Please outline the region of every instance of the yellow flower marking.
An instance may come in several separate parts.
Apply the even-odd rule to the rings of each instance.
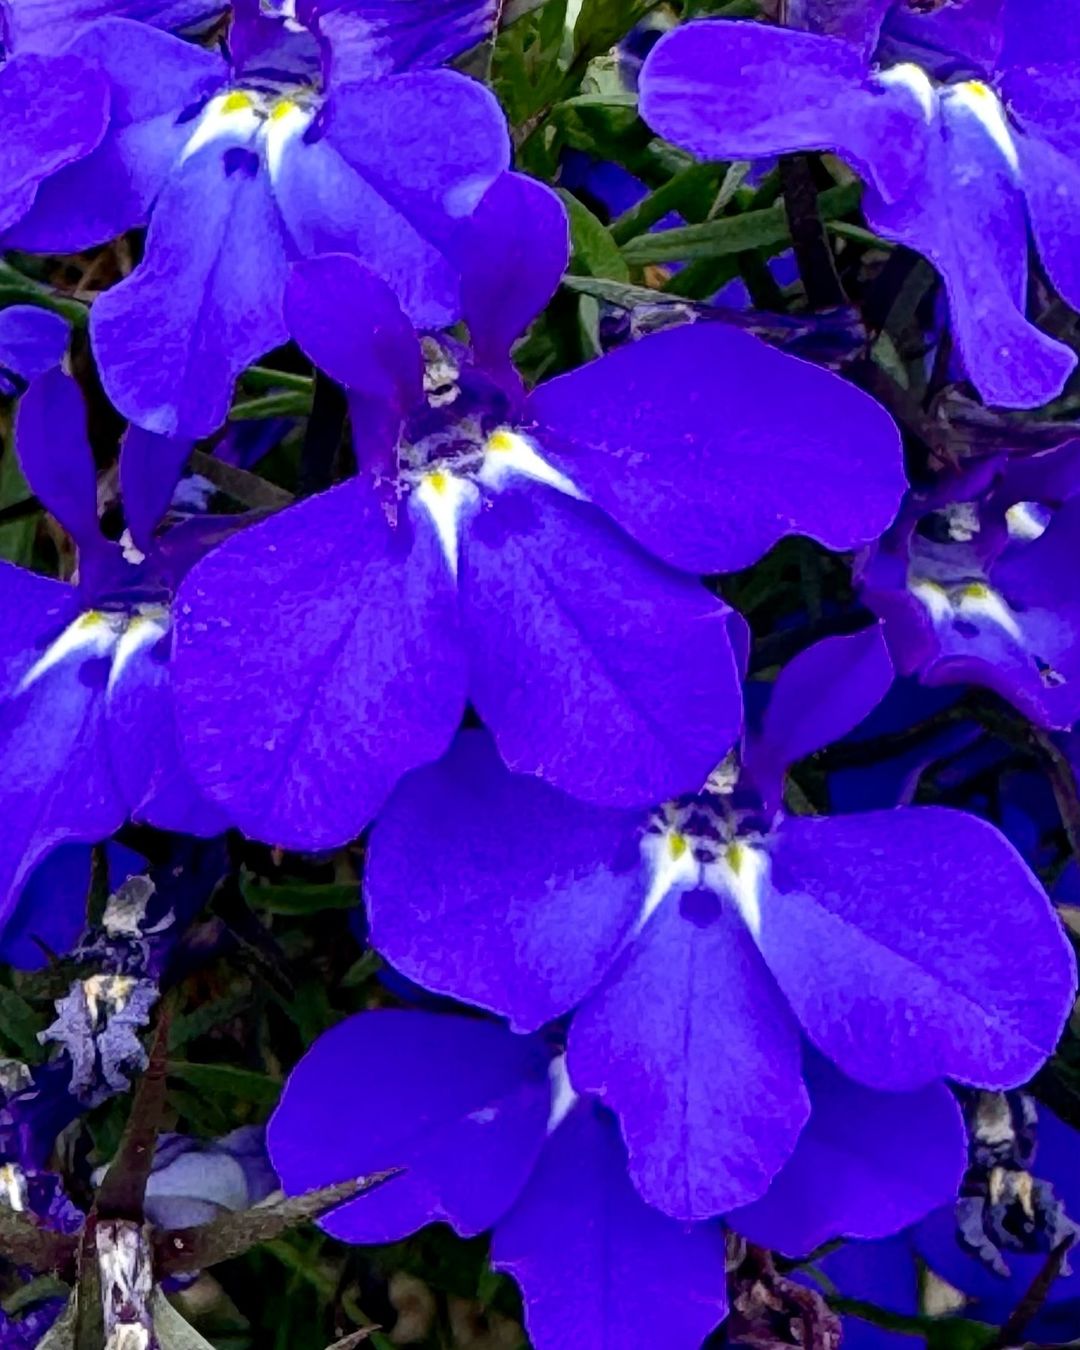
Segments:
[[[236,90],[226,96],[221,105],[221,111],[226,114],[250,109],[254,106],[254,101],[251,95],[241,90]]]

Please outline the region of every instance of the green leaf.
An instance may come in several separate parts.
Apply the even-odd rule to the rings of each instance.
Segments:
[[[10,1316],[17,1316],[37,1303],[49,1298],[66,1297],[70,1292],[70,1285],[51,1274],[44,1274],[20,1284],[2,1303],[3,1311]]]
[[[223,1064],[200,1064],[170,1059],[166,1065],[169,1076],[178,1078],[199,1090],[210,1094],[223,1093],[244,1101],[265,1105],[275,1104],[280,1094],[281,1083],[259,1072]]]
[[[773,206],[674,229],[646,234],[629,240],[622,250],[622,256],[629,265],[640,266],[651,263],[715,258],[789,242],[791,238],[785,206],[779,203]],[[858,207],[862,187],[857,184],[846,184],[828,189],[818,196],[818,209],[824,221],[848,214]]]
[[[326,910],[347,910],[355,908],[359,903],[359,890],[357,884],[315,884],[299,882],[290,882],[279,885],[258,885],[242,880],[241,885],[245,899],[254,908],[276,915],[302,916]]]
[[[259,392],[271,390],[290,390],[312,396],[314,388],[314,377],[305,375],[282,371],[256,365],[248,368],[240,377],[240,384],[244,389]]]
[[[32,304],[59,314],[78,328],[86,325],[90,309],[84,303],[58,295],[49,287],[26,276],[8,262],[0,261],[0,299],[11,304],[18,303]]]
[[[227,414],[230,421],[258,420],[280,417],[302,416],[311,413],[312,399],[310,395],[301,391],[286,390],[235,403]]]
[[[40,1061],[43,1056],[43,1049],[37,1034],[44,1030],[49,1019],[36,1012],[13,990],[0,984],[0,1037],[14,1048],[20,1057],[32,1063]]]
[[[214,1346],[197,1332],[170,1303],[159,1288],[155,1288],[151,1297],[150,1306],[153,1318],[153,1330],[161,1350],[215,1350]]]
[[[669,212],[677,212],[690,219],[706,216],[725,176],[727,166],[719,163],[695,163],[675,175],[612,222],[611,235],[620,246],[648,231]]]
[[[357,988],[367,983],[382,968],[382,959],[374,949],[367,949],[353,964],[341,979],[340,983],[342,988]]]
[[[18,519],[0,526],[0,557],[23,567],[31,566],[38,523],[42,513],[38,507]],[[13,507],[32,502],[32,495],[19,466],[17,458],[10,442],[0,458],[0,509]]]
[[[987,1350],[998,1340],[998,1328],[984,1323],[958,1318],[949,1318],[936,1321],[927,1328],[926,1342],[928,1350]]]
[[[192,1012],[175,1018],[169,1036],[169,1050],[177,1050],[244,1012],[251,1006],[252,996],[248,991],[240,991],[198,1006]]]
[[[565,275],[561,283],[564,288],[598,299],[628,310],[644,305],[667,305],[676,306],[686,302],[681,298],[648,288],[602,278]]]
[[[502,12],[501,21],[501,27],[507,27],[544,6],[549,0],[507,0]]]
[[[605,52],[626,35],[649,10],[657,7],[659,0],[581,0],[573,31],[574,62],[580,65]]]
[[[620,281],[629,281],[629,269],[610,233],[600,220],[572,194],[564,189],[559,189],[559,194],[567,209],[570,222],[572,252],[570,263],[570,271],[597,277],[605,277]]]
[[[512,126],[525,127],[558,98],[563,79],[560,57],[566,40],[567,0],[549,0],[500,34],[495,45],[492,61],[492,83]]]

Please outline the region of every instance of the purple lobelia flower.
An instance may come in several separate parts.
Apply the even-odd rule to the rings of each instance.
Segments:
[[[196,568],[182,590],[176,668],[188,763],[203,788],[253,834],[294,847],[329,847],[348,841],[370,820],[401,773],[444,752],[469,701],[488,725],[507,764],[595,802],[636,806],[698,786],[739,733],[740,705],[727,608],[700,584],[696,574],[742,567],[790,532],[801,531],[839,549],[873,536],[893,515],[902,478],[895,428],[879,407],[836,378],[719,324],[659,333],[525,394],[509,358],[509,344],[554,290],[567,254],[565,215],[553,194],[537,183],[508,174],[487,196],[468,232],[481,267],[465,269],[465,299],[473,346],[415,334],[388,289],[349,258],[333,255],[296,265],[286,302],[293,333],[319,366],[348,388],[360,475],[247,530]]]
[[[860,598],[882,618],[896,668],[930,685],[973,683],[992,689],[1040,726],[1067,729],[1080,718],[1080,606],[1072,582],[1080,557],[1080,442],[1071,442],[1056,450],[1008,465],[987,482],[990,465],[924,493],[911,493],[896,523],[858,565]]]
[[[1050,280],[1070,304],[1080,303],[1080,272],[1071,205],[1080,195],[1080,147],[1071,118],[1080,74],[1080,50],[1069,31],[1075,24],[1075,7],[1007,0],[998,14],[984,19],[996,38],[942,72],[933,28],[927,36],[927,62],[949,77],[940,84],[914,61],[910,41],[919,21],[908,20],[906,58],[892,65],[887,43],[869,60],[859,44],[839,37],[732,21],[695,22],[665,37],[649,56],[641,77],[641,114],[660,134],[709,158],[750,158],[806,149],[832,150],[844,156],[868,180],[862,209],[879,234],[922,252],[940,271],[948,294],[957,345],[971,379],[986,402],[1015,407],[1039,405],[1056,394],[1076,362],[1076,355],[1025,320],[1029,223]]]
[[[403,1165],[403,1173],[371,1196],[342,1207],[322,1221],[327,1231],[349,1242],[374,1243],[398,1240],[428,1222],[445,1221],[466,1236],[492,1229],[492,1265],[511,1274],[523,1288],[528,1331],[540,1350],[570,1342],[639,1346],[662,1334],[663,1344],[693,1350],[724,1313],[724,1243],[720,1225],[675,1221],[643,1203],[628,1180],[625,1151],[610,1113],[572,1091],[563,1059],[539,1035],[515,1036],[501,1025],[451,1014],[382,1011],[357,1015],[320,1037],[291,1076],[267,1132],[271,1157],[289,1193],[372,1170]],[[750,1234],[781,1238],[799,1248],[813,1236],[807,1202],[823,1199],[826,1231],[891,1231],[954,1195],[964,1164],[964,1135],[956,1107],[940,1084],[914,1093],[881,1094],[857,1087],[816,1059],[809,1076],[815,1111],[790,1163],[776,1183],[787,1192],[731,1219]],[[926,1142],[905,1167],[906,1197],[887,1163],[905,1135]],[[832,1196],[823,1198],[823,1168],[836,1184]],[[804,1213],[781,1213],[790,1200]]]
[[[232,26],[232,61],[130,19],[106,19],[78,31],[67,49],[71,58],[101,69],[111,90],[110,126],[94,155],[49,179],[38,191],[33,207],[3,242],[22,249],[70,251],[105,241],[128,228],[149,223],[144,260],[129,277],[97,299],[90,328],[104,386],[114,404],[135,423],[155,433],[196,437],[213,430],[225,417],[234,379],[249,362],[288,338],[281,305],[289,260],[334,249],[354,254],[387,280],[415,321],[439,326],[460,314],[458,267],[448,256],[450,236],[508,162],[509,140],[498,103],[486,88],[453,71],[394,66],[399,50],[389,39],[371,45],[367,66],[353,53],[336,68],[331,40],[321,58],[316,33],[245,6]],[[437,44],[418,53],[421,64],[441,54]],[[349,7],[354,17],[366,11],[359,2]]]
[[[777,809],[784,766],[848,731],[880,700],[893,675],[880,632],[874,629],[817,644],[792,661],[777,681],[759,733],[747,744],[743,774],[729,758],[698,794],[673,800],[651,815],[584,805],[533,779],[508,773],[483,731],[464,731],[443,760],[402,780],[372,832],[364,882],[373,945],[419,984],[508,1016],[517,1030],[528,1031],[575,1007],[567,1060],[575,1088],[598,1096],[620,1116],[634,1182],[645,1200],[677,1218],[706,1218],[760,1198],[791,1153],[808,1115],[800,1037],[854,1081],[873,1089],[913,1091],[943,1078],[998,1087],[1023,1082],[1052,1051],[1073,997],[1076,963],[1045,894],[1014,848],[985,821],[935,806],[826,817],[791,816]]]
[[[168,667],[171,595],[190,563],[224,532],[222,522],[189,521],[157,539],[152,530],[175,482],[175,467],[190,449],[134,429],[124,439],[121,468],[130,531],[122,545],[105,539],[98,525],[94,463],[86,432],[84,404],[75,382],[57,368],[37,378],[21,400],[16,421],[16,446],[25,476],[45,507],[63,524],[78,545],[78,577],[72,584],[0,563],[0,802],[5,824],[0,849],[0,913],[6,918],[23,882],[35,866],[60,844],[105,839],[130,816],[146,823],[197,834],[215,834],[225,827],[225,817],[196,791],[178,758]]]

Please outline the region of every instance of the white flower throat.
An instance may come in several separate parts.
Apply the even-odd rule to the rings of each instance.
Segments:
[[[68,663],[79,664],[97,658],[111,658],[107,687],[113,687],[132,658],[143,649],[155,644],[168,633],[170,625],[169,609],[164,605],[140,603],[126,610],[89,609],[81,613],[51,642],[21,679],[17,692],[24,693],[49,673]]]
[[[762,926],[762,899],[769,876],[769,857],[763,845],[765,835],[757,812],[739,810],[734,803],[737,767],[733,755],[712,775],[702,794],[667,803],[655,813],[642,840],[642,852],[651,882],[637,924],[639,932],[663,901],[697,890],[709,891],[722,902],[733,903],[753,936],[759,934]]]
[[[452,353],[433,339],[424,338],[426,411],[412,419],[398,450],[398,497],[409,496],[433,523],[451,572],[457,574],[461,528],[480,503],[484,492],[497,492],[513,477],[526,478],[578,499],[585,497],[574,483],[545,459],[534,440],[498,417],[505,408],[505,397],[495,390],[464,389],[464,375],[474,372],[464,372]]]
[[[250,151],[257,162],[265,165],[272,181],[279,176],[283,157],[289,144],[304,134],[313,123],[321,101],[312,89],[303,88],[286,91],[273,89],[237,88],[220,94],[211,99],[199,115],[192,133],[180,154],[179,163],[183,164],[206,147],[216,143]]]

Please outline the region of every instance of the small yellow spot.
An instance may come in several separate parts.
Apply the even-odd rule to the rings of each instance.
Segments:
[[[972,94],[982,98],[993,98],[993,92],[987,84],[978,80],[966,81],[966,87]]]
[[[725,851],[725,860],[733,873],[738,876],[741,870],[745,855],[745,849],[738,843],[731,843]]]
[[[102,612],[95,610],[88,610],[81,615],[78,621],[79,628],[91,628],[99,626],[107,621],[105,616]]]
[[[226,114],[250,109],[254,106],[254,101],[248,93],[237,89],[226,96],[221,106],[221,111]]]
[[[986,584],[976,582],[964,586],[960,592],[962,599],[977,600],[981,601],[991,598],[991,593],[990,589]]]
[[[489,437],[485,447],[486,451],[507,453],[514,449],[516,439],[514,433],[505,429],[495,431]]]
[[[271,120],[277,121],[283,119],[300,107],[294,100],[286,98],[279,101],[273,106],[270,115]]]
[[[426,475],[426,481],[435,492],[442,494],[447,490],[448,484],[448,477],[443,471],[435,471]]]
[[[686,852],[688,848],[688,843],[686,837],[681,833],[676,831],[669,834],[667,838],[667,844],[669,853],[672,860],[676,861],[682,857]]]

